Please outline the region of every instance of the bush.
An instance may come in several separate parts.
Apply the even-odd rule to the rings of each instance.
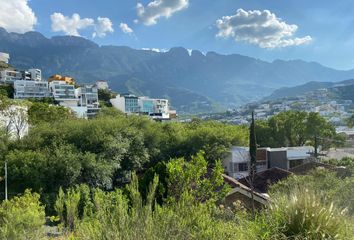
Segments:
[[[278,196],[274,198],[269,208],[263,217],[267,217],[270,226],[276,230],[272,235],[280,239],[306,239],[310,240],[331,239],[350,239],[347,220],[342,210],[336,208],[333,203],[320,201],[322,200],[315,192],[302,188],[300,188],[295,190],[288,195]]]
[[[4,201],[0,206],[0,239],[34,239],[32,240],[44,239],[45,235],[44,233],[45,215],[44,208],[39,201],[40,195],[35,193],[32,193],[28,190],[26,190],[23,196],[15,197],[8,201]]]
[[[242,237],[242,234],[237,227],[236,221],[225,221],[223,218],[215,217],[217,212],[221,214],[216,208],[206,204],[197,203],[193,204],[189,201],[192,197],[185,195],[180,201],[160,206],[155,204],[154,197],[159,178],[155,177],[151,184],[145,202],[139,193],[137,177],[133,175],[132,181],[127,188],[128,196],[125,196],[121,190],[117,190],[113,192],[105,192],[98,190],[94,190],[94,210],[92,215],[83,217],[77,225],[76,231],[72,234],[81,240],[90,239],[110,239],[115,240],[122,239],[126,240],[133,239],[216,239],[248,239]]]

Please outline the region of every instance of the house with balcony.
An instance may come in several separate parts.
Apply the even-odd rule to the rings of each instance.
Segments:
[[[309,146],[302,146],[300,147],[291,147],[275,148],[271,148],[267,149],[267,154],[268,168],[272,168],[277,167],[283,169],[288,170],[295,167],[309,162],[313,160],[314,148],[315,147]]]
[[[257,173],[259,173],[269,169],[276,168],[287,170],[306,163],[313,161],[314,148],[310,146],[303,146],[301,147],[267,148],[261,148],[257,149],[256,165],[256,169]],[[223,164],[224,168],[226,174],[236,179],[240,179],[248,176],[250,169],[250,156],[248,147],[243,147],[233,146],[226,155],[223,160]]]
[[[15,81],[19,80],[23,80],[23,76],[21,72],[16,70],[10,69],[7,69],[0,71],[0,83],[3,84],[14,84]]]
[[[111,104],[117,109],[127,114],[137,114],[146,115],[155,120],[159,121],[170,120],[170,114],[169,101],[166,99],[156,99],[143,96],[144,97],[138,97],[134,95],[130,94],[123,94],[121,95],[117,95],[116,98],[110,100]],[[171,113],[177,116],[176,111]]]
[[[98,91],[98,89],[96,85],[90,84],[84,84],[77,88],[75,92],[76,97],[78,100],[78,106],[81,107],[85,107],[86,109],[86,114],[87,118],[91,118],[97,114],[99,110]]]
[[[14,99],[25,99],[32,98],[37,99],[49,97],[50,95],[48,87],[48,82],[42,81],[32,81],[20,80],[16,80],[14,83]]]

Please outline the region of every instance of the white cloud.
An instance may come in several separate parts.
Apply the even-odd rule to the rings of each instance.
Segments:
[[[52,31],[57,32],[62,32],[67,35],[76,36],[80,36],[79,30],[87,29],[88,28],[93,28],[92,38],[99,37],[105,37],[107,33],[114,32],[113,25],[109,18],[98,17],[96,22],[91,18],[81,18],[79,14],[75,13],[71,17],[65,16],[61,13],[54,13],[51,15],[52,25]]]
[[[12,32],[23,33],[28,31],[32,31],[37,22],[37,19],[33,11],[28,4],[28,0],[0,0],[0,26],[6,29],[7,31]]]
[[[160,53],[164,53],[169,51],[169,49],[165,49],[151,48],[143,48],[140,50],[151,51]]]
[[[85,29],[89,27],[94,25],[94,20],[90,18],[85,18],[81,19],[80,15],[76,13],[71,16],[73,17],[64,16],[63,14],[59,13],[55,13],[51,15],[52,25],[52,30],[55,32],[63,32],[67,35],[76,36],[80,36],[78,30]]]
[[[95,37],[97,36],[101,38],[106,36],[107,33],[111,33],[114,32],[113,25],[112,21],[108,18],[97,17],[97,22],[95,26],[95,32],[93,33],[93,37]]]
[[[144,6],[140,3],[137,4],[137,13],[139,20],[135,20],[135,23],[139,21],[146,25],[152,25],[156,24],[158,19],[162,17],[168,18],[172,16],[174,13],[182,10],[188,7],[189,1],[190,0],[155,0],[151,2],[148,5]]]
[[[242,41],[257,45],[262,48],[274,48],[300,45],[308,43],[313,39],[309,36],[306,36],[301,38],[293,37],[299,26],[292,24],[288,24],[268,10],[258,11],[260,10],[246,11],[242,9],[238,9],[235,15],[229,16],[223,16],[222,18],[217,20],[216,25],[219,31],[216,36],[222,38],[232,38],[238,41]]]
[[[122,22],[119,26],[122,32],[128,34],[132,34],[134,32],[133,29],[130,28],[127,24]]]

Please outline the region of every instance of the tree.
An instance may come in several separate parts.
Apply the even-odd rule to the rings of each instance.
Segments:
[[[28,118],[27,107],[26,103],[20,102],[16,102],[9,99],[5,96],[0,96],[0,123],[4,128],[7,134],[14,136],[18,139],[22,138],[26,134],[28,127]]]
[[[98,98],[100,102],[104,104],[104,105],[108,107],[112,107],[112,103],[111,105],[110,100],[111,99],[115,98],[117,94],[116,94],[111,91],[107,89],[98,89]]]
[[[250,168],[249,177],[248,179],[251,187],[252,207],[252,211],[254,215],[255,213],[254,194],[254,181],[256,172],[257,156],[257,143],[256,138],[255,125],[254,112],[252,112],[252,118],[249,131],[250,133],[249,141],[250,163]]]
[[[349,128],[353,128],[354,124],[354,114],[352,114],[346,121],[347,125]]]
[[[310,113],[298,111],[288,111],[286,112],[282,112],[272,117],[265,121],[257,121],[256,131],[259,145],[263,147],[291,147],[307,145],[315,145],[314,140],[316,136],[321,142],[322,148],[328,148],[328,147],[341,145],[342,141],[336,133],[334,126],[332,125],[317,113]]]
[[[73,118],[73,113],[67,108],[60,106],[51,105],[47,103],[39,102],[35,102],[31,104],[30,105],[28,112],[29,118],[29,123],[33,125],[39,124],[42,123],[50,123],[62,121],[68,119]]]
[[[167,164],[167,172],[168,178],[167,182],[169,200],[173,202],[184,201],[187,199],[192,203],[201,203],[212,202],[214,203],[224,198],[228,192],[228,188],[225,184],[222,175],[224,170],[221,164],[218,160],[214,168],[208,168],[208,164],[204,157],[204,153],[200,151],[197,155],[193,156],[189,162],[182,158],[175,159]]]
[[[45,223],[45,216],[44,207],[39,201],[40,196],[27,190],[23,195],[19,197],[15,197],[11,200],[2,202],[0,206],[0,239],[23,239],[34,240],[45,239],[44,225]]]

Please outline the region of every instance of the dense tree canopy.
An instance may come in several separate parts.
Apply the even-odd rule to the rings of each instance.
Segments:
[[[128,180],[132,171],[143,173],[160,162],[167,162],[175,158],[183,158],[189,160],[201,150],[205,152],[205,158],[210,165],[222,157],[231,145],[246,145],[248,140],[247,127],[227,125],[218,122],[164,123],[154,122],[148,118],[136,116],[126,116],[118,112],[108,110],[101,113],[97,118],[89,120],[71,118],[70,114],[60,107],[56,107],[43,103],[31,103],[29,118],[31,123],[29,134],[23,138],[7,143],[3,142],[4,158],[8,161],[10,194],[21,192],[28,188],[48,194],[56,191],[61,187],[66,188],[77,184],[84,183],[91,187],[97,187],[105,189],[111,189],[124,183]]]
[[[272,117],[267,120],[257,121],[256,127],[257,139],[258,144],[263,147],[283,147],[302,146],[306,144],[314,145],[315,136],[318,138],[320,145],[325,148],[335,145],[339,145],[344,141],[336,133],[334,126],[332,125],[317,113],[312,112],[310,113],[298,111],[288,111],[286,112],[282,112]]]

